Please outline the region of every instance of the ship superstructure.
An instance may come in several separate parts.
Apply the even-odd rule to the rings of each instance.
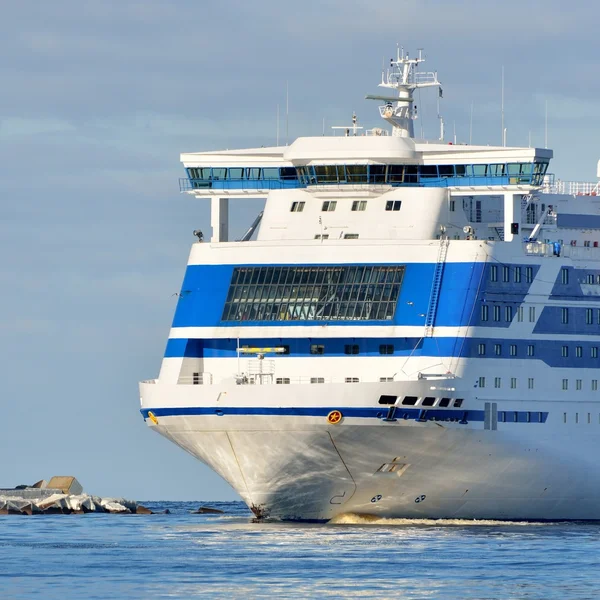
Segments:
[[[414,139],[414,89],[440,86],[436,74],[416,71],[423,58],[412,59],[400,51],[381,81],[398,96],[370,96],[383,102],[379,112],[393,129],[375,128],[361,135],[355,119],[343,136],[300,137],[289,146],[181,154],[187,177],[180,182],[182,191],[211,204],[211,237],[192,246],[159,378],[141,383],[142,414],[148,425],[210,466],[233,486],[259,517],[324,521],[346,511],[401,517],[528,519],[600,519],[600,477],[595,470],[595,451],[600,441],[598,350],[600,343],[600,206],[597,184],[564,184],[546,172],[553,152],[548,149],[462,145]],[[267,197],[264,210],[240,241],[229,240],[230,199]]]

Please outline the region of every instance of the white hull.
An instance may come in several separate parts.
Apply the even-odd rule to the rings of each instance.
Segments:
[[[554,403],[548,402],[535,407],[548,412],[546,423],[498,423],[496,430],[486,429],[483,419],[464,422],[403,419],[403,408],[398,408],[396,421],[387,422],[379,418],[345,417],[339,425],[329,425],[325,416],[228,415],[228,409],[241,410],[237,403],[217,407],[224,415],[178,416],[158,416],[158,426],[147,419],[148,424],[215,470],[232,485],[257,516],[289,520],[327,520],[346,512],[401,518],[437,518],[535,520],[600,520],[600,476],[593,451],[597,441],[596,425],[564,425]],[[306,402],[305,386],[286,386],[286,405],[302,405],[292,401],[296,390]],[[483,401],[466,397],[467,415],[481,414]],[[353,398],[347,398],[347,405],[365,405],[357,386]],[[395,472],[380,472],[381,466],[396,464]],[[266,395],[264,404],[266,412],[275,406]],[[502,410],[519,410],[519,403],[511,403]],[[146,386],[145,395],[151,387],[154,396],[162,386]],[[351,410],[338,405],[330,409]],[[457,418],[465,413],[456,410]]]

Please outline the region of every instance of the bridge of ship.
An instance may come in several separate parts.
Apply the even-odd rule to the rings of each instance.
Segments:
[[[449,145],[422,144],[430,156],[425,159],[412,158],[386,162],[351,158],[322,160],[284,160],[287,149],[273,148],[226,152],[181,154],[188,178],[180,179],[180,191],[211,200],[211,242],[225,242],[229,240],[229,199],[255,198],[268,195],[272,190],[301,189],[317,197],[338,196],[343,193],[344,197],[374,197],[398,188],[442,187],[448,190],[450,197],[504,195],[504,219],[495,225],[504,230],[504,240],[510,242],[527,220],[521,217],[523,196],[527,197],[544,183],[551,151],[536,149],[462,147]]]

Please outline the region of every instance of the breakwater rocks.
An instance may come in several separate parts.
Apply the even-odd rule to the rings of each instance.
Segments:
[[[55,493],[42,498],[27,498],[16,496],[0,495],[0,515],[25,515],[48,514],[74,514],[97,513],[133,514],[153,514],[151,510],[135,502],[120,498],[102,498],[85,494],[71,495],[59,493]]]
[[[51,478],[49,482],[41,480],[31,486],[23,485],[10,489],[0,489],[0,515],[71,514],[100,513],[131,514],[154,514],[151,510],[136,502],[120,498],[103,498],[83,493],[83,488],[77,479],[71,476],[59,476]]]

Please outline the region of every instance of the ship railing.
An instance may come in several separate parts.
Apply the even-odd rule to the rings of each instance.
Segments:
[[[600,260],[600,247],[588,246],[579,246],[567,244],[567,245],[557,242],[526,242],[524,245],[524,253],[530,256],[555,257],[565,257],[577,260]]]
[[[568,194],[576,196],[596,196],[600,195],[600,182],[561,181],[560,179],[550,181],[544,184],[540,190],[542,193],[555,194]]]
[[[340,384],[345,384],[385,382],[389,382],[394,381],[393,376],[385,377],[381,377],[377,380],[367,379],[355,376],[342,377],[300,376],[274,376],[273,374],[262,374],[254,375],[243,373],[235,376],[237,385],[262,385],[266,384],[281,385],[306,385],[329,384],[333,383]],[[268,379],[263,378],[268,375]]]
[[[211,373],[205,372],[195,372],[190,375],[181,375],[178,380],[178,384],[187,385],[212,385],[213,381],[213,377]]]
[[[295,178],[265,179],[197,179],[179,178],[179,184],[180,192],[221,190],[225,191],[229,190],[233,191],[250,190],[269,190],[292,189],[306,187]]]

